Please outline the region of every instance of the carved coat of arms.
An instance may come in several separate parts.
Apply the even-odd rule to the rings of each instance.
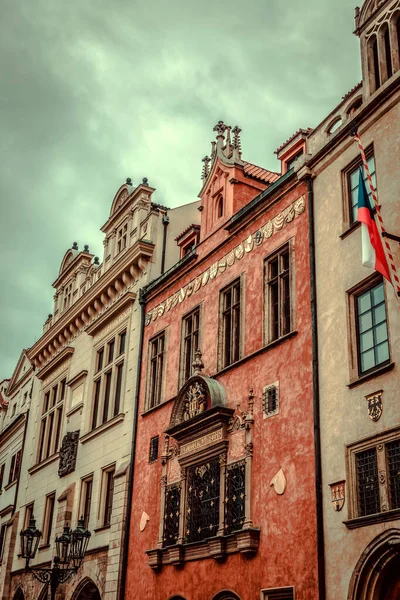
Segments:
[[[344,505],[345,499],[345,481],[341,481],[330,485],[331,489],[331,500],[335,511],[341,511]]]
[[[185,421],[205,411],[207,403],[207,394],[205,388],[197,381],[192,385],[190,386],[186,393],[186,396],[184,402],[183,416],[183,420]]]
[[[369,418],[374,422],[378,421],[382,414],[383,408],[383,400],[382,396],[383,396],[382,392],[377,392],[366,397],[367,401],[368,413]]]
[[[79,430],[75,431],[69,432],[63,438],[59,454],[60,455],[58,474],[60,478],[74,471],[75,470],[78,446],[79,436]]]

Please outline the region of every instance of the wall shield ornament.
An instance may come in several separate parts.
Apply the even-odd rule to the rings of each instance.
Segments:
[[[60,456],[58,474],[60,478],[74,471],[75,470],[78,446],[79,436],[79,430],[75,431],[69,432],[63,438],[60,450]]]
[[[379,420],[382,414],[383,410],[383,393],[384,392],[380,391],[366,396],[368,412],[368,415],[371,420],[375,422]]]
[[[335,511],[341,511],[344,505],[345,499],[345,481],[340,481],[330,485],[331,491],[331,499],[333,507]]]

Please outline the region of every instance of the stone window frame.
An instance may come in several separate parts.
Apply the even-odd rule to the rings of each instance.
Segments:
[[[386,286],[380,273],[374,272],[351,288],[346,291],[347,299],[347,318],[349,359],[349,370],[350,382],[348,385],[351,387],[358,383],[379,375],[394,366],[391,360],[392,353],[391,348],[390,324],[389,319]],[[364,373],[360,371],[359,362],[359,345],[358,316],[356,303],[358,296],[370,289],[383,282],[386,313],[386,321],[388,333],[389,360],[384,363],[379,364]]]
[[[46,495],[43,515],[42,528],[42,535],[41,544],[39,549],[46,548],[50,546],[51,536],[53,529],[53,523],[55,514],[56,504],[56,492],[54,491]]]
[[[284,338],[296,329],[296,298],[295,275],[295,255],[294,238],[290,238],[270,253],[264,258],[263,273],[263,311],[264,315],[263,322],[263,331],[264,345],[270,344]],[[268,273],[269,265],[276,257],[281,255],[288,248],[289,258],[289,279],[290,301],[290,328],[289,332],[280,335],[276,338],[273,338],[271,332],[270,294],[269,287],[269,275]],[[280,307],[280,314],[282,310]]]
[[[146,389],[145,400],[145,412],[159,406],[163,403],[165,396],[165,385],[167,368],[168,358],[168,328],[164,328],[151,337],[148,342],[147,363]],[[152,344],[159,340],[162,336],[164,337],[163,356],[161,371],[161,377],[159,398],[156,398],[157,402],[151,402],[151,392],[153,384],[151,356],[152,348]]]
[[[63,425],[67,392],[67,372],[66,370],[42,389],[42,410],[39,420],[40,421],[36,459],[36,464],[39,464],[58,453],[62,437]],[[50,422],[51,414],[53,416]]]
[[[351,175],[359,170],[359,168],[363,166],[362,156],[358,155],[341,170],[342,189],[342,200],[343,222],[343,227],[345,231],[358,227],[359,224],[357,220],[353,218],[351,188]],[[378,193],[378,175],[375,152],[374,151],[374,144],[372,143],[367,146],[365,151],[367,162],[374,158],[374,170],[372,175],[375,175],[375,188]],[[366,177],[363,179],[366,180],[368,197],[371,197]],[[373,200],[371,206],[373,209]]]
[[[90,420],[88,424],[88,431],[91,432],[101,427],[112,420],[119,415],[124,414],[124,402],[125,378],[128,346],[127,342],[128,338],[128,328],[125,322],[108,336],[104,338],[94,347],[92,365],[93,378],[92,379],[92,398],[90,414]],[[107,411],[106,418],[104,421],[105,409],[105,403],[107,388],[107,381],[110,381],[109,390],[107,394]],[[111,361],[109,358],[111,343],[113,343],[113,355]],[[98,364],[100,353],[102,353],[102,360],[100,369]],[[122,340],[124,340],[124,347],[121,353],[121,346]],[[118,385],[119,386],[118,401],[116,404]]]
[[[244,272],[236,276],[227,284],[219,290],[219,304],[218,331],[217,342],[218,346],[217,353],[217,357],[218,371],[222,370],[229,367],[242,359],[244,355],[245,329],[245,287],[246,281],[245,274]],[[225,355],[224,330],[224,323],[223,319],[224,307],[224,294],[234,287],[239,282],[240,287],[239,290],[239,300],[240,304],[239,309],[239,316],[240,320],[239,327],[239,354],[237,360],[229,363],[225,365],[224,353]]]
[[[10,486],[18,480],[21,471],[22,453],[22,449],[18,449],[11,457],[11,461],[9,473],[8,482],[6,487]]]
[[[112,464],[102,468],[101,473],[101,477],[100,500],[98,506],[98,513],[97,517],[98,521],[98,527],[94,530],[97,531],[111,527],[111,523],[114,500],[115,482],[114,482],[116,470],[116,463],[112,463]],[[107,504],[111,500],[110,515],[107,515]]]
[[[80,494],[79,499],[79,504],[78,519],[83,518],[85,524],[85,528],[89,529],[90,519],[92,514],[93,494],[94,472],[81,478]],[[88,490],[90,489],[90,498],[89,506],[87,512],[87,506]],[[89,482],[90,484],[90,488],[89,487]]]
[[[203,335],[202,326],[203,320],[203,316],[204,304],[205,303],[201,302],[183,315],[181,321],[181,335],[180,348],[179,371],[179,375],[178,388],[180,389],[186,382],[190,378],[191,374],[185,378],[185,322],[190,318],[197,312],[199,313],[198,342],[198,349],[202,350]],[[192,348],[191,352],[193,356],[192,364],[195,357],[195,352],[197,348]]]
[[[392,442],[396,441],[400,441],[400,426],[385,431],[380,434],[371,436],[345,446],[345,455],[348,497],[348,520],[343,523],[350,529],[393,520],[398,520],[400,516],[400,507],[391,509],[389,498],[390,494],[389,490],[388,463],[386,453],[386,446]],[[356,457],[358,453],[376,448],[380,508],[380,512],[368,515],[360,516],[359,511]]]

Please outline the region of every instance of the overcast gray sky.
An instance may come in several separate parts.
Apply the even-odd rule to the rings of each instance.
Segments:
[[[41,334],[43,322],[52,310],[53,282],[66,249],[76,240],[81,248],[87,243],[93,253],[102,255],[102,235],[99,230],[107,218],[114,193],[129,175],[136,184],[145,175],[156,189],[154,200],[172,207],[195,200],[200,189],[201,159],[209,151],[213,125],[220,119],[242,128],[243,158],[272,170],[279,169],[273,151],[299,127],[315,126],[361,78],[358,39],[352,34],[354,2],[347,0],[87,0],[0,0],[0,124],[1,272],[0,379],[11,375],[22,348],[31,346]]]

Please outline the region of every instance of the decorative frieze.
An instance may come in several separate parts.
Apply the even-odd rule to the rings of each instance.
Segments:
[[[254,247],[258,246],[283,228],[295,218],[303,213],[305,209],[305,196],[303,195],[249,236],[233,249],[178,291],[147,313],[145,323],[147,327],[153,320],[154,322],[165,313],[172,309],[212,281],[216,279],[218,275],[234,265],[234,263],[242,259],[245,254],[253,251]]]
[[[186,455],[190,453],[198,451],[200,449],[213,444],[223,439],[223,429],[221,428],[216,431],[210,433],[197,439],[182,445],[180,449],[180,456]]]

